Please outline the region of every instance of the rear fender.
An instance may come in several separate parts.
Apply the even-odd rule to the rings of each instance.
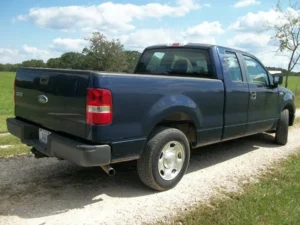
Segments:
[[[184,113],[189,116],[189,117],[193,122],[197,130],[200,129],[200,121],[202,121],[202,114],[200,110],[197,106],[194,101],[193,101],[188,97],[184,95],[175,95],[170,96],[165,96],[159,99],[152,107],[147,114],[143,120],[143,126],[145,133],[148,136],[157,124],[158,124],[165,118],[175,113]]]

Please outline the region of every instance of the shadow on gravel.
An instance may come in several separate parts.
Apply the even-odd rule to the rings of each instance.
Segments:
[[[108,196],[114,198],[125,198],[136,197],[154,194],[155,192],[149,189],[140,182],[135,167],[135,163],[120,164],[115,166],[117,174],[113,177],[109,177],[103,172],[101,168],[82,168],[65,161],[51,163],[44,165],[28,159],[17,159],[20,160],[28,160],[29,165],[25,169],[20,167],[20,174],[13,184],[2,186],[0,190],[0,215],[14,215],[24,218],[35,218],[59,214],[74,209],[79,209],[94,203],[106,204],[104,199]],[[259,147],[270,148],[276,147],[273,136],[266,134],[262,134],[217,144],[192,151],[191,160],[187,173],[198,171],[204,168],[209,167],[258,149]],[[2,179],[6,178],[1,175]]]
[[[263,134],[258,134],[247,137],[242,138],[220,143],[199,148],[192,151],[190,161],[189,167],[186,173],[189,173],[200,170],[207,167],[226,161],[247,153],[257,150],[262,147],[265,148],[275,148],[280,146],[275,145],[274,136],[266,133],[261,133]]]

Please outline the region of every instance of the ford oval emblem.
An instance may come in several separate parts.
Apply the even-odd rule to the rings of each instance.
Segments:
[[[48,101],[48,100],[47,96],[43,95],[39,95],[38,98],[38,102],[42,103],[43,104],[47,103]]]

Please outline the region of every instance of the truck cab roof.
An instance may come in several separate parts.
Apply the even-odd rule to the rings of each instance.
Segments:
[[[149,46],[145,48],[145,50],[148,49],[160,48],[165,47],[189,47],[200,48],[209,49],[215,47],[220,48],[224,48],[228,50],[235,51],[233,52],[238,52],[248,54],[250,53],[241,50],[229,47],[218,45],[209,44],[201,43],[181,43],[177,42],[179,43],[165,43],[154,45]]]

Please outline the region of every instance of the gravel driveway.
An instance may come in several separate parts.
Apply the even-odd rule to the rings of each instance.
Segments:
[[[187,208],[200,201],[205,201],[216,193],[216,188],[220,187],[235,191],[239,189],[239,184],[251,180],[254,175],[268,167],[273,162],[284,158],[288,155],[295,152],[300,145],[299,139],[300,133],[300,128],[291,128],[288,145],[279,147],[273,143],[274,138],[268,134],[262,134],[198,149],[192,153],[190,165],[187,173],[177,187],[167,192],[157,193],[147,188],[140,182],[134,165],[123,165],[116,168],[117,174],[113,177],[109,177],[99,168],[81,168],[65,161],[58,161],[54,159],[37,159],[27,156],[0,160],[0,224],[116,224],[139,224],[167,218]]]

